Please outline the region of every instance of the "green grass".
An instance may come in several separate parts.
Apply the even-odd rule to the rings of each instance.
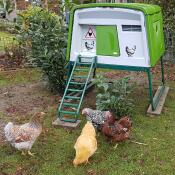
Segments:
[[[7,46],[8,46],[12,44],[17,44],[17,41],[15,39],[14,35],[13,35],[9,33],[0,31],[0,51],[4,51],[4,47]]]
[[[38,69],[26,69],[18,70],[18,69],[16,70],[0,72],[0,86],[5,86],[10,85],[21,84],[29,82],[36,81],[41,77],[41,71]]]
[[[14,174],[21,171],[23,175],[91,175],[138,175],[173,175],[175,171],[175,141],[174,137],[175,133],[175,124],[174,120],[175,108],[175,81],[169,84],[171,88],[167,97],[163,112],[159,117],[147,117],[145,113],[148,106],[148,89],[144,89],[143,87],[137,87],[134,94],[135,106],[134,115],[132,119],[133,121],[133,126],[131,140],[147,144],[147,146],[135,144],[129,141],[119,144],[116,150],[113,149],[114,143],[109,143],[101,134],[97,137],[98,143],[98,149],[96,154],[94,154],[90,160],[90,164],[84,165],[84,164],[74,168],[72,163],[75,153],[73,146],[85,123],[85,118],[81,117],[82,121],[79,129],[71,131],[60,128],[54,128],[51,123],[55,119],[56,113],[56,109],[50,107],[48,110],[47,116],[44,123],[44,131],[32,148],[32,152],[37,153],[35,157],[21,156],[20,152],[12,149],[9,145],[5,144],[0,147],[0,171],[9,174]],[[86,99],[84,105],[92,103]],[[28,78],[24,77],[26,82]]]

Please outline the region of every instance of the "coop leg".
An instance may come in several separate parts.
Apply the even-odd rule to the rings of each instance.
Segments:
[[[165,85],[164,70],[163,57],[161,57],[161,70],[162,80],[162,84]]]
[[[93,78],[94,78],[96,74],[97,64],[97,57],[95,57],[95,62],[94,63],[95,67],[94,65]]]
[[[93,79],[95,77],[96,73],[96,68],[94,68],[93,75]]]
[[[152,78],[152,74],[150,70],[150,68],[149,67],[147,71],[148,77],[149,85],[149,89],[150,101],[153,112],[155,110],[153,98],[153,91]]]

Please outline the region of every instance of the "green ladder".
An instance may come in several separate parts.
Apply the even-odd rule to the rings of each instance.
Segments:
[[[96,56],[92,57],[83,56],[79,55],[74,63],[69,79],[68,79],[65,91],[59,107],[58,110],[58,116],[61,121],[75,123],[77,122],[77,120],[82,102],[84,97],[87,86],[90,81],[90,78],[93,71],[96,67],[97,58]],[[74,116],[74,118],[70,118],[70,114]],[[82,60],[85,59],[85,61]],[[67,117],[65,116],[66,114],[67,116]]]

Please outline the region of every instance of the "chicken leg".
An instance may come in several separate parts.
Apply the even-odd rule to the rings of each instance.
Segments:
[[[22,150],[21,155],[25,156],[27,154],[23,151]]]
[[[31,156],[34,157],[36,153],[31,153],[31,151],[26,152],[29,153],[27,154]]]
[[[118,143],[115,143],[117,144],[113,147],[114,149],[114,150],[118,147]]]

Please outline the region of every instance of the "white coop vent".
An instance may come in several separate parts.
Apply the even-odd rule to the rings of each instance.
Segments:
[[[122,31],[128,31],[137,32],[141,32],[142,30],[141,25],[122,25]]]

